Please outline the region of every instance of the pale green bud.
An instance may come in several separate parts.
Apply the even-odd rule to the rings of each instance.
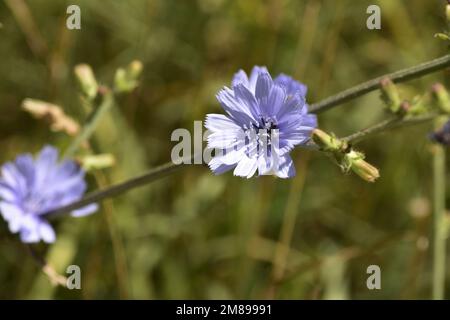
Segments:
[[[130,92],[136,88],[139,84],[138,79],[143,69],[143,64],[139,61],[135,60],[129,64],[126,68],[121,68],[117,69],[114,80],[115,90],[120,93]]]
[[[345,148],[346,147],[346,143],[342,141],[333,135],[329,135],[329,134],[319,129],[314,129],[312,132],[312,138],[315,143],[323,150],[326,151],[335,152]]]
[[[369,163],[364,160],[364,155],[361,153],[353,150],[344,155],[344,162],[347,163],[351,170],[363,179],[369,182],[373,182],[380,177],[379,170],[375,167]]]
[[[98,89],[98,85],[94,74],[92,69],[89,65],[85,64],[80,64],[75,67],[74,72],[83,93],[88,99],[93,100],[97,95]]]
[[[401,105],[401,101],[397,88],[393,82],[388,78],[384,78],[380,81],[381,89],[381,96],[383,100],[386,104],[388,108],[391,112],[396,113],[400,110]]]
[[[108,168],[114,166],[116,162],[114,155],[110,154],[101,154],[97,155],[90,155],[82,157],[78,159],[77,159],[81,166],[87,171],[97,170],[102,169]]]
[[[447,34],[443,33],[438,33],[434,34],[434,36],[435,37],[441,40],[448,41],[450,40],[450,38]]]

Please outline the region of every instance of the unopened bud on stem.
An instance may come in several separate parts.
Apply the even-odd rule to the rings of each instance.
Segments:
[[[364,160],[364,155],[361,153],[353,150],[345,155],[345,162],[349,165],[350,169],[366,181],[373,182],[380,177],[378,169],[369,163]]]
[[[136,60],[129,64],[126,68],[121,68],[117,69],[115,76],[114,82],[115,86],[115,90],[120,93],[130,92],[136,88],[139,84],[138,79],[143,70],[143,66],[141,62]]]
[[[312,132],[312,139],[320,148],[322,150],[331,154],[345,173],[351,170],[354,172],[367,182],[374,182],[379,176],[379,170],[364,160],[364,155],[361,153],[351,149],[351,147],[345,142],[319,129],[314,129]]]
[[[391,112],[396,113],[400,110],[401,105],[401,101],[397,88],[394,83],[390,79],[386,77],[387,78],[384,78],[380,81],[382,97],[383,100],[386,104],[388,108]]]
[[[83,94],[91,100],[95,99],[98,89],[98,85],[94,74],[92,69],[89,65],[85,64],[80,64],[75,67],[74,71],[77,79],[80,85]]]
[[[83,168],[84,170],[89,171],[103,169],[108,168],[114,166],[116,161],[114,156],[111,154],[101,154],[97,155],[90,155],[86,156],[76,159],[80,164]]]
[[[130,76],[136,79],[139,77],[142,72],[143,69],[143,65],[141,61],[135,60],[133,61],[132,61],[128,67],[129,72]]]
[[[435,99],[437,103],[437,105],[441,112],[446,113],[450,113],[450,97],[447,91],[443,85],[439,83],[437,83],[433,85],[432,90],[433,96]]]
[[[327,133],[319,129],[314,129],[312,132],[312,138],[313,140],[322,150],[327,151],[335,152],[345,148],[346,144],[346,143],[340,140],[334,136]]]

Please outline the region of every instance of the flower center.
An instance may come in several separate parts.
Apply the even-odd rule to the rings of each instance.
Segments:
[[[260,116],[258,123],[251,123],[250,126],[244,126],[245,134],[245,141],[247,148],[247,155],[251,157],[256,155],[258,156],[263,155],[270,156],[272,153],[272,149],[273,145],[278,145],[278,128],[276,120],[270,117],[266,117]]]
[[[43,199],[42,199],[31,194],[29,194],[26,198],[24,202],[24,208],[27,213],[36,215],[40,214],[44,203]]]

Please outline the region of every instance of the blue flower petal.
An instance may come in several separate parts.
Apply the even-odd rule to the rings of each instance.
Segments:
[[[28,243],[43,241],[49,243],[55,241],[55,232],[45,218],[45,213],[81,199],[86,189],[86,183],[84,179],[84,171],[73,161],[67,160],[58,165],[58,150],[50,146],[45,146],[35,160],[28,154],[18,156],[14,163],[6,163],[1,167],[0,188],[0,213],[8,223],[8,227],[13,234],[19,232],[22,241]],[[73,216],[81,216],[97,211],[97,205],[93,204],[73,212]]]
[[[71,216],[76,217],[81,217],[89,215],[94,213],[99,210],[97,209],[99,208],[97,204],[95,203],[94,203],[76,210],[72,211]]]
[[[273,84],[272,79],[269,73],[260,73],[257,79],[255,91],[255,96],[261,104],[261,100],[262,101],[269,96],[270,90]]]
[[[258,163],[257,159],[253,158],[249,158],[245,156],[241,158],[241,159],[234,170],[234,175],[237,176],[243,177],[250,178],[254,175],[258,167]]]
[[[216,148],[223,151],[216,154],[209,164],[210,168],[216,175],[231,170],[234,166],[234,175],[250,178],[258,171],[258,175],[273,174],[282,178],[289,178],[295,176],[295,168],[289,153],[295,146],[306,144],[310,138],[310,134],[317,125],[317,116],[308,113],[308,107],[305,100],[307,90],[306,86],[286,75],[281,74],[272,81],[270,75],[265,67],[254,66],[249,78],[242,70],[235,74],[232,83],[232,89],[225,87],[216,96],[229,117],[217,115],[208,115],[205,126],[213,132],[208,136],[208,147],[212,149]]]
[[[249,86],[249,80],[246,73],[242,70],[239,70],[234,76],[232,82],[232,87],[233,87],[239,84],[243,84],[245,86]]]

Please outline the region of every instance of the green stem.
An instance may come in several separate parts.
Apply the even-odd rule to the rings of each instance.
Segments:
[[[117,184],[105,189],[93,192],[87,195],[82,199],[66,206],[50,211],[45,214],[47,218],[51,219],[61,215],[66,214],[72,211],[93,203],[122,194],[132,189],[143,186],[177,171],[178,170],[185,167],[184,163],[190,163],[190,161],[182,161],[182,164],[174,164],[173,162],[169,162],[153,169],[144,174]],[[190,160],[195,156],[187,158]]]
[[[272,272],[272,282],[268,292],[268,298],[273,299],[275,295],[276,288],[283,277],[285,272],[290,250],[290,246],[294,232],[295,224],[298,213],[298,208],[304,185],[306,176],[305,173],[309,159],[309,155],[307,158],[302,158],[300,175],[293,180],[290,189],[286,205],[280,232],[272,263],[273,267]]]
[[[433,162],[433,181],[434,185],[433,192],[434,217],[433,215],[434,224],[433,233],[434,237],[433,246],[433,270],[432,293],[433,300],[440,300],[444,299],[445,281],[445,267],[446,251],[445,216],[445,171],[445,151],[443,146],[439,145],[434,145]]]
[[[58,274],[54,268],[49,264],[41,254],[39,254],[31,244],[27,244],[27,247],[31,256],[37,264],[42,270],[44,274],[48,277],[51,283],[55,285],[59,285],[63,287],[66,287],[67,280],[65,276]]]
[[[416,116],[408,119],[404,119],[396,117],[385,120],[368,128],[367,128],[340,139],[346,142],[354,144],[370,137],[379,133],[387,131],[393,129],[413,125],[432,120],[438,115],[434,114],[428,114],[426,115]]]
[[[380,88],[380,82],[382,79],[387,77],[396,83],[404,82],[416,78],[423,76],[430,73],[435,72],[450,66],[450,54],[424,63],[419,65],[404,69],[393,73],[387,74],[365,82],[343,91],[335,95],[329,97],[317,103],[310,105],[310,112],[315,113],[322,112],[354,99],[375,90]]]
[[[84,126],[81,131],[64,153],[63,158],[69,158],[73,156],[79,148],[83,142],[88,141],[90,137],[91,137],[103,116],[107,113],[114,104],[114,96],[112,92],[106,92],[103,96],[101,104],[91,112]]]

